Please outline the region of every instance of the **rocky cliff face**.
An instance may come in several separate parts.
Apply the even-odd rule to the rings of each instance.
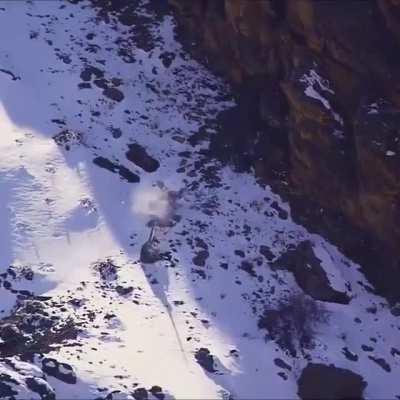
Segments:
[[[348,248],[358,248],[358,259],[366,262],[369,276],[378,289],[395,299],[398,288],[389,281],[399,274],[400,210],[400,0],[338,1],[286,0],[169,0],[177,12],[180,28],[206,51],[209,64],[231,80],[237,86],[239,94],[238,108],[220,117],[226,122],[218,140],[220,148],[230,152],[246,167],[252,166],[260,177],[288,182],[292,196],[306,196],[321,213],[320,218],[331,215],[326,225],[333,226],[339,219],[356,228],[347,243]],[[355,236],[362,239],[364,250],[354,244]],[[364,256],[370,251],[376,255],[372,258]]]

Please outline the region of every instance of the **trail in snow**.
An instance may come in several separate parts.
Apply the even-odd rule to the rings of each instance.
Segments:
[[[251,398],[296,398],[298,377],[308,362],[319,362],[353,370],[367,380],[366,398],[393,398],[400,393],[397,377],[400,369],[399,323],[384,300],[372,294],[358,267],[318,235],[311,234],[291,220],[289,206],[267,188],[261,188],[250,174],[238,174],[204,155],[209,135],[216,134],[215,115],[234,104],[229,98],[229,88],[192,59],[174,38],[172,16],[156,16],[145,4],[133,2],[131,16],[100,12],[88,2],[3,1],[0,11],[0,71],[0,96],[0,223],[1,313],[3,320],[26,326],[15,317],[35,296],[43,311],[31,311],[36,330],[49,335],[69,320],[79,329],[78,337],[62,337],[36,351],[31,360],[23,350],[9,355],[0,344],[0,371],[3,387],[20,398],[40,398],[39,386],[59,399],[72,398],[160,398],[164,395],[178,399]],[[288,271],[281,256],[308,240],[332,287],[349,297],[349,304],[314,301],[329,317],[327,323],[313,321],[314,336],[306,349],[300,347],[295,332],[282,328],[292,339],[296,355],[258,324],[264,314],[303,292],[294,273]],[[140,249],[148,238],[150,221],[168,207],[156,236],[163,259],[154,264],[140,263]],[[148,154],[135,163],[126,157],[131,144],[139,144]],[[192,137],[203,131],[205,139],[194,144]]]

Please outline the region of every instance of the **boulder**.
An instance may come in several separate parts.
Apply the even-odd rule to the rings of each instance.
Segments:
[[[349,370],[335,367],[334,365],[326,365],[314,363],[310,363],[304,368],[298,381],[298,394],[301,399],[327,400],[346,399],[361,399],[365,388],[367,384],[361,376]]]
[[[350,300],[346,293],[338,291],[331,287],[327,274],[321,265],[321,261],[315,256],[311,242],[307,241],[303,241],[294,249],[289,250],[271,264],[272,268],[281,269],[286,269],[292,272],[297,283],[303,291],[314,299],[317,300],[342,304],[348,304]]]

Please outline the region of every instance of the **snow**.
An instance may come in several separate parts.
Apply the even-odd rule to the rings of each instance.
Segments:
[[[368,105],[368,109],[367,113],[370,114],[378,114],[379,112],[379,105],[376,103],[372,103]]]
[[[259,253],[260,245],[267,245],[276,257],[305,240],[311,240],[315,252],[335,289],[348,292],[351,285],[351,305],[324,304],[330,315],[329,324],[318,326],[317,348],[310,350],[310,359],[355,370],[368,380],[366,398],[393,397],[399,393],[397,378],[400,362],[389,354],[399,338],[398,323],[384,300],[368,292],[358,266],[347,259],[332,245],[292,221],[289,206],[268,188],[259,187],[252,175],[237,173],[213,161],[211,177],[220,180],[215,186],[203,178],[204,173],[196,162],[206,163],[198,152],[207,142],[193,148],[186,140],[220,111],[234,104],[219,98],[230,89],[186,54],[173,36],[173,19],[169,16],[151,22],[155,48],[144,51],[131,37],[128,28],[116,22],[97,22],[95,12],[87,3],[31,2],[4,1],[0,13],[0,68],[13,71],[20,81],[0,72],[0,197],[0,219],[2,230],[0,245],[0,265],[3,273],[9,266],[29,266],[34,272],[34,280],[20,279],[12,282],[13,287],[52,297],[67,306],[62,317],[84,322],[77,341],[80,346],[64,345],[45,355],[71,366],[78,379],[77,384],[68,384],[41,372],[41,359],[11,367],[0,360],[0,373],[7,373],[21,384],[16,388],[21,398],[39,398],[27,390],[23,375],[28,373],[45,380],[60,398],[94,399],[115,390],[121,391],[120,398],[128,397],[135,387],[161,386],[166,395],[179,399],[202,399],[221,398],[229,392],[235,398],[295,398],[297,390],[296,380],[307,361],[290,357],[273,341],[265,341],[265,333],[257,328],[258,317],[264,309],[255,292],[272,306],[283,296],[301,291],[290,272],[282,270],[273,271]],[[140,250],[151,229],[146,225],[155,215],[168,221],[177,213],[181,219],[174,224],[157,228],[156,235],[162,250],[172,252],[172,260],[164,260],[152,265],[142,265],[139,260]],[[101,88],[79,89],[80,74],[87,64],[104,70],[105,79],[120,78],[124,100],[117,102],[104,97]],[[140,143],[162,165],[155,173],[147,173],[126,159],[127,144]],[[140,183],[130,183],[91,162],[98,155],[121,165],[140,176]],[[329,103],[319,92],[333,93],[314,70],[304,78],[308,85],[306,94],[317,99],[330,109]],[[373,353],[387,359],[393,371],[389,374],[361,353],[360,343],[368,342],[370,336],[380,337]],[[203,346],[211,350],[219,373],[214,374],[204,371],[194,358],[195,351]],[[68,150],[56,144],[51,137],[65,129],[80,133],[83,139]],[[136,62],[126,64],[118,54],[120,37],[130,41]],[[0,288],[3,316],[11,315],[16,299],[13,292]],[[109,259],[116,267],[114,280],[103,281],[95,265]],[[293,369],[285,380],[277,375],[276,356],[284,359]],[[357,364],[346,359],[340,349],[345,345],[361,357]],[[159,59],[163,51],[174,53],[176,57],[168,69]],[[193,259],[205,247],[208,254],[203,266],[195,266]],[[256,277],[239,267],[243,259],[253,264]],[[281,219],[273,206],[274,202],[289,213],[287,219]],[[116,292],[116,285],[134,288],[131,293],[121,296]],[[98,46],[96,52],[89,51],[86,34],[97,33],[90,43]],[[166,192],[181,193],[172,208]],[[121,138],[112,137],[109,127],[121,129]],[[378,315],[364,311],[368,305],[377,305]],[[66,64],[57,49],[61,49],[72,60]],[[79,299],[78,306],[67,307],[70,299]],[[246,254],[242,260],[234,250],[241,250]],[[360,325],[354,322],[356,315],[364,322]],[[136,12],[145,16],[147,12],[139,8]],[[183,165],[187,173],[176,172]],[[179,156],[183,152],[190,152],[187,158]],[[51,120],[64,121],[64,126]]]
[[[307,96],[317,100],[321,102],[325,108],[331,112],[334,118],[340,125],[344,124],[343,120],[339,114],[333,110],[330,103],[328,99],[321,94],[321,92],[325,92],[330,94],[334,94],[333,90],[329,88],[329,82],[321,77],[314,69],[310,69],[309,73],[304,75],[300,78],[300,82],[306,84],[304,92]]]

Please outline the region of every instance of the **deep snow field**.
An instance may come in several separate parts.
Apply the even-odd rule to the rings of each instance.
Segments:
[[[374,295],[356,264],[345,258],[335,247],[292,221],[289,206],[269,189],[259,186],[251,174],[241,174],[206,157],[209,135],[217,134],[216,113],[234,105],[227,86],[191,58],[174,37],[173,16],[156,14],[146,5],[134,6],[134,16],[128,21],[95,8],[88,2],[28,1],[1,1],[0,6],[0,283],[0,397],[26,399],[64,399],[127,398],[226,399],[297,398],[297,380],[307,363],[320,363],[354,371],[366,380],[365,398],[393,398],[400,395],[400,323],[383,298]],[[285,254],[300,247],[315,264],[302,264],[330,284],[322,290],[333,301],[314,300],[300,288],[305,279],[297,264],[290,270]],[[277,329],[267,329],[263,318],[291,301],[306,309],[299,324],[275,321]],[[140,263],[140,252],[151,231],[149,224],[156,216],[161,222],[154,232],[162,259],[152,264]],[[142,155],[142,163],[128,159],[129,147]],[[309,329],[310,337],[302,338],[302,329]]]

